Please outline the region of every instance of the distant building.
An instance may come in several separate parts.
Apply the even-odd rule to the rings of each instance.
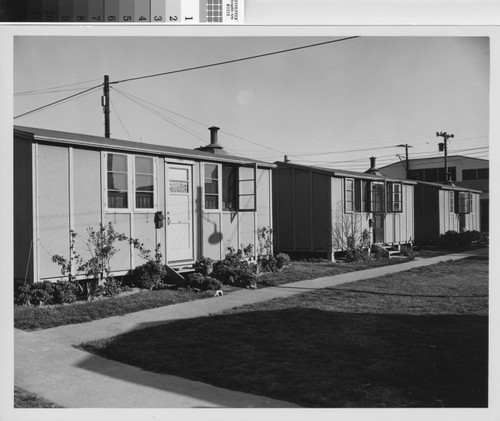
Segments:
[[[480,217],[481,223],[481,231],[488,232],[489,228],[489,160],[459,155],[448,156],[448,171],[451,176],[450,178],[454,185],[469,189],[481,191],[480,198],[480,203],[481,213]],[[379,168],[380,173],[387,177],[405,179],[435,183],[441,183],[445,181],[444,166],[443,156],[433,158],[409,159],[408,178],[405,166],[405,161],[398,162]]]

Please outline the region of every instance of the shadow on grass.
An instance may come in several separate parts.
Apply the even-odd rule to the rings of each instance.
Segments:
[[[80,345],[81,349],[156,373],[173,375],[236,391],[251,393],[291,402],[307,407],[486,407],[488,403],[488,318],[484,316],[422,316],[340,313],[296,307],[272,311],[255,311],[183,320],[152,327],[139,325],[137,330],[116,337]],[[238,406],[214,392],[211,396],[189,383],[176,383],[145,374],[140,381],[145,385],[197,397],[227,406]],[[93,356],[79,364],[81,368],[133,382],[139,381],[125,369],[105,372],[102,359]]]

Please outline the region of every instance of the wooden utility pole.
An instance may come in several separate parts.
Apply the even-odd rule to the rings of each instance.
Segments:
[[[436,132],[436,137],[443,137],[444,142],[439,144],[439,149],[440,151],[444,151],[444,162],[445,168],[444,166],[445,176],[445,183],[450,183],[448,169],[447,145],[447,143],[449,138],[454,138],[454,134],[447,134],[447,132]]]
[[[406,179],[409,179],[409,158],[408,149],[413,147],[413,146],[406,144],[399,144],[401,145],[397,145],[397,147],[403,147],[405,148],[406,156]]]
[[[109,76],[105,74],[104,78],[103,91],[103,95],[101,99],[104,114],[105,136],[106,138],[110,138],[110,108],[109,103],[110,105],[109,96]]]

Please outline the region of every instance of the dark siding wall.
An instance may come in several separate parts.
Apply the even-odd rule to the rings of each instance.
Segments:
[[[330,218],[331,212],[330,205],[331,201],[330,196],[330,183],[331,177],[326,175],[313,173],[312,177],[312,192],[313,216],[312,220],[313,230],[313,235],[312,239],[313,243],[313,251],[322,251],[331,252],[331,225]]]
[[[417,184],[415,188],[415,243],[424,243],[439,237],[439,190],[433,187]]]
[[[295,211],[295,248],[298,250],[302,250],[307,251],[311,250],[311,219],[312,215],[311,210],[311,190],[310,177],[311,173],[308,171],[295,169],[294,197],[293,208]]]
[[[292,169],[276,169],[273,175],[273,181],[275,185],[273,192],[275,207],[273,211],[273,215],[275,220],[275,245],[278,250],[293,250],[294,241],[293,240],[293,221],[294,217],[293,212],[293,188]]]
[[[33,236],[32,178],[32,145],[30,141],[19,139],[15,139],[14,144],[14,249],[14,278],[20,280],[24,280],[26,273],[29,280],[32,280],[33,268],[33,251],[31,248],[31,243]]]

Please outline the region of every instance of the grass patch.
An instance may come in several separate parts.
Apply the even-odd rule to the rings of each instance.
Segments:
[[[14,408],[63,408],[58,405],[36,395],[32,393],[26,391],[16,386],[14,390]]]
[[[414,259],[408,258],[389,259],[383,258],[357,262],[351,262],[347,263],[339,262],[332,262],[324,260],[315,262],[301,261],[295,261],[291,263],[290,267],[281,272],[265,273],[261,275],[257,278],[257,286],[260,288],[311,279],[342,274],[362,270],[378,267],[386,266],[403,263]]]
[[[466,259],[436,265],[319,291],[312,291],[284,299],[277,299],[232,310],[219,315],[175,322],[81,345],[82,349],[150,371],[175,375],[231,389],[289,401],[308,407],[486,407],[488,391],[488,320],[487,316],[488,260]]]
[[[50,328],[70,324],[82,323],[103,318],[122,315],[138,311],[206,298],[213,297],[213,291],[200,292],[196,293],[190,290],[163,289],[165,290],[145,291],[134,294],[87,302],[78,302],[73,304],[33,307],[14,305],[14,328],[30,331]],[[264,287],[302,280],[334,275],[379,266],[384,266],[399,263],[404,260],[381,259],[364,262],[345,263],[319,262],[293,262],[291,267],[281,272],[266,273],[258,278],[258,287]],[[228,293],[239,288],[224,286],[223,293]]]
[[[214,291],[209,291],[196,293],[189,290],[164,289],[153,291],[143,291],[133,294],[106,299],[84,302],[78,302],[73,304],[35,307],[21,306],[14,306],[14,327],[25,330],[39,330],[68,324],[81,323],[103,318],[122,315],[147,309],[155,308],[214,296]],[[235,289],[227,287],[227,291]]]

